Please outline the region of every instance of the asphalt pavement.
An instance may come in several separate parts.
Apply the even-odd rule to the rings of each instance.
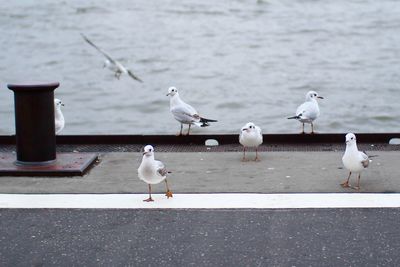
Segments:
[[[7,266],[399,266],[400,231],[398,227],[400,219],[400,209],[322,209],[254,210],[86,210],[57,210],[47,209],[25,210],[7,210],[0,210],[0,266]]]

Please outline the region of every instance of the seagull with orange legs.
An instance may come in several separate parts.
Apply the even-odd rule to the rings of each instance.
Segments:
[[[316,120],[320,113],[319,106],[317,100],[318,99],[323,99],[323,97],[318,95],[315,91],[309,91],[306,95],[306,99],[304,103],[299,106],[296,111],[296,115],[292,117],[287,118],[290,119],[296,119],[300,122],[302,123],[302,134],[304,134],[304,127],[305,123],[311,124],[312,134],[314,133],[314,128],[313,121]]]
[[[138,169],[138,174],[139,178],[148,184],[149,192],[149,198],[142,201],[149,202],[154,201],[151,196],[151,185],[161,183],[159,182],[165,181],[166,187],[166,195],[168,199],[173,196],[169,188],[167,180],[167,174],[169,173],[166,168],[162,162],[154,159],[154,148],[150,145],[146,145],[144,149],[142,161]]]
[[[358,173],[358,182],[354,189],[359,190],[360,188],[360,179],[361,173],[364,169],[368,167],[371,161],[365,153],[358,150],[356,140],[356,136],[352,133],[348,133],[346,136],[346,149],[344,154],[342,158],[343,165],[349,170],[349,175],[346,181],[340,184],[343,187],[351,187],[349,184],[349,180],[352,173]]]
[[[170,98],[170,110],[174,117],[181,125],[180,132],[178,136],[182,135],[183,124],[188,124],[188,131],[186,135],[189,135],[191,127],[191,125],[195,125],[201,127],[205,127],[209,126],[209,122],[217,122],[217,120],[208,119],[201,117],[195,109],[190,105],[184,102],[180,97],[178,91],[177,87],[170,87],[167,94]]]
[[[246,161],[246,157],[245,155],[247,146],[248,147],[255,147],[256,151],[256,156],[254,160],[259,162],[258,153],[258,146],[262,144],[263,140],[261,129],[253,123],[251,121],[241,128],[241,131],[239,137],[239,141],[243,146],[243,157],[242,161]]]

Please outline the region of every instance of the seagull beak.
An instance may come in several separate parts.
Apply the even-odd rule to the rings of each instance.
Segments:
[[[65,104],[63,103],[61,103],[61,106],[65,106]]]
[[[320,96],[316,97],[320,99],[324,99],[324,97]]]
[[[249,129],[248,128],[244,128],[244,129],[241,130],[243,131],[248,131]]]
[[[165,95],[168,96],[171,94],[169,93],[167,94]]]
[[[145,155],[149,152],[143,152],[143,155]]]

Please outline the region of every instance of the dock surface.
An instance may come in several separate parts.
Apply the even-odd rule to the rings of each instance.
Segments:
[[[163,161],[171,172],[169,183],[175,197],[166,200],[164,183],[153,186],[155,203],[145,203],[141,200],[147,197],[147,185],[136,176],[142,156],[139,146],[131,145],[109,146],[83,145],[59,146],[59,152],[97,152],[100,160],[84,177],[0,177],[0,238],[2,242],[0,249],[0,266],[24,266],[28,265],[63,266],[79,265],[90,266],[154,266],[158,265],[171,266],[301,266],[394,266],[400,265],[398,220],[400,215],[400,180],[398,174],[399,146],[376,144],[361,144],[360,148],[376,156],[368,169],[362,173],[360,192],[350,188],[343,188],[339,185],[348,175],[341,162],[344,145],[262,145],[259,154],[261,161],[254,162],[254,150],[247,153],[248,161],[243,163],[241,147],[237,145],[211,147],[197,146],[156,146],[155,158]],[[0,149],[1,153],[12,153],[13,146],[3,145]],[[352,176],[351,183],[356,184],[356,176]]]

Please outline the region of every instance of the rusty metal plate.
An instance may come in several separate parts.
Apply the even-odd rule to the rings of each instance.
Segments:
[[[19,166],[15,165],[16,157],[15,153],[0,153],[0,176],[57,176],[61,177],[70,176],[83,176],[96,161],[99,155],[92,153],[57,153],[57,160],[54,165],[44,166]]]

